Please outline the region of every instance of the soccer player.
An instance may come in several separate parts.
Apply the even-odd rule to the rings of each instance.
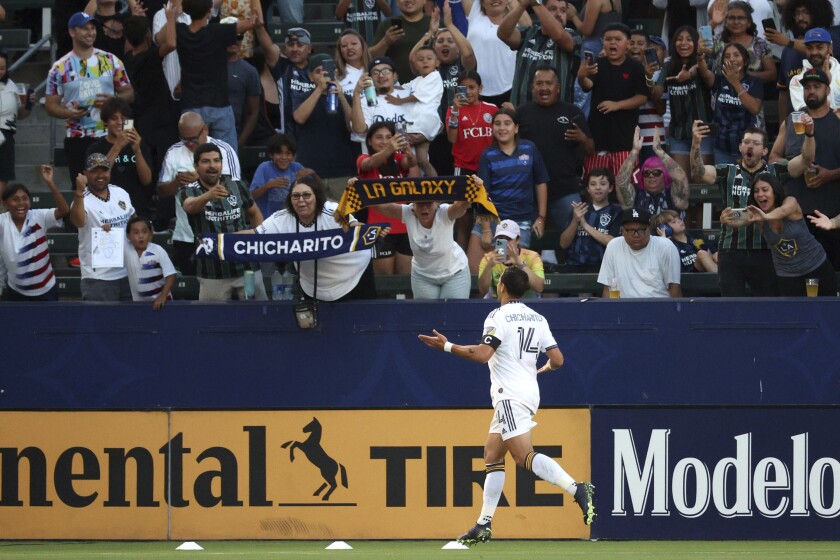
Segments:
[[[511,267],[502,274],[496,290],[501,307],[491,312],[485,320],[481,345],[454,345],[444,336],[433,329],[434,336],[419,335],[420,340],[432,348],[445,351],[472,361],[489,364],[491,380],[491,395],[495,411],[484,450],[486,469],[482,509],[476,525],[456,540],[460,543],[470,545],[489,541],[491,537],[491,521],[502,493],[505,479],[504,458],[509,451],[517,465],[529,470],[542,479],[562,488],[572,495],[582,510],[584,523],[588,525],[594,521],[595,511],[593,500],[594,486],[588,482],[577,483],[559,464],[545,455],[534,452],[530,430],[536,425],[533,421],[540,399],[537,374],[560,369],[564,360],[545,318],[522,303],[520,299],[529,288],[528,275],[519,268]],[[540,352],[548,356],[548,362],[537,370],[536,363]]]

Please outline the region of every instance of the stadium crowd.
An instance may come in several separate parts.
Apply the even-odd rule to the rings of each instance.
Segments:
[[[470,276],[476,279],[481,297],[493,297],[501,272],[514,265],[528,273],[531,297],[540,297],[547,272],[596,272],[605,297],[679,297],[681,274],[717,272],[722,295],[806,295],[806,280],[819,278],[819,295],[836,295],[835,271],[840,269],[840,100],[840,67],[832,52],[840,37],[836,0],[653,1],[666,14],[661,36],[629,28],[616,0],[393,0],[336,0],[336,16],[347,24],[332,48],[319,50],[302,17],[302,1],[218,0],[64,0],[56,3],[54,22],[60,55],[48,73],[43,110],[66,125],[64,148],[74,200],[68,209],[48,165],[41,175],[57,200],[54,210],[31,210],[29,188],[14,182],[16,121],[38,109],[35,91],[20,91],[7,73],[8,57],[0,53],[0,182],[5,213],[0,216],[0,285],[6,300],[56,300],[59,294],[46,243],[46,230],[64,225],[78,231],[83,300],[150,300],[159,309],[168,299],[176,273],[198,276],[201,300],[267,299],[262,277],[283,278],[273,263],[232,264],[195,259],[201,233],[301,234],[345,227],[338,208],[347,185],[358,179],[468,176],[486,190],[499,215],[490,220],[463,200],[374,205],[351,216],[350,223],[387,223],[387,227],[371,251],[285,265],[301,276],[298,295],[330,301],[375,297],[374,276],[410,273],[415,298],[467,297]],[[704,239],[690,203],[691,182],[717,186],[721,194],[718,239]],[[265,147],[268,158],[255,169],[244,169],[239,158],[249,147]],[[96,252],[110,243],[126,254],[120,267]],[[170,251],[151,243],[152,232],[172,230]],[[285,23],[282,37],[272,37],[266,24],[274,13]],[[765,100],[778,108],[778,133],[765,116]]]

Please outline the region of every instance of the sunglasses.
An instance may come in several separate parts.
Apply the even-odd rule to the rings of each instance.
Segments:
[[[664,170],[660,169],[648,169],[643,172],[643,176],[646,177],[658,177],[662,175]]]

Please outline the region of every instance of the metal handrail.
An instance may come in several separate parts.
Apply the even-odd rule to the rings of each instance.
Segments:
[[[52,41],[52,35],[48,34],[41,38],[38,42],[33,45],[20,57],[14,62],[7,72],[8,74],[12,74],[15,70],[21,66],[47,43]]]

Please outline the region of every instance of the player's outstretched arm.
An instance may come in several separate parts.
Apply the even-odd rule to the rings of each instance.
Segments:
[[[458,345],[448,342],[447,338],[436,330],[433,331],[434,336],[422,335],[418,335],[418,338],[425,344],[433,349],[445,351],[468,360],[484,364],[487,363],[495,351],[491,346],[485,344],[477,345]]]
[[[564,357],[561,351],[556,346],[547,352],[545,353],[549,360],[542,367],[537,370],[537,374],[548,372],[558,369],[564,364]]]

